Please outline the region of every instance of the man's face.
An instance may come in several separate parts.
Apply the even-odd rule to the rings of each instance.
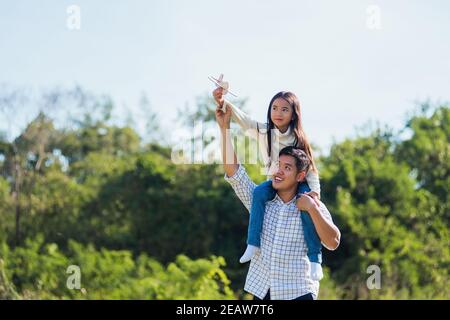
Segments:
[[[279,163],[277,172],[273,175],[272,180],[272,185],[275,190],[280,191],[288,190],[296,186],[300,182],[304,180],[306,172],[304,171],[298,171],[295,158],[289,155],[281,155],[279,158]]]

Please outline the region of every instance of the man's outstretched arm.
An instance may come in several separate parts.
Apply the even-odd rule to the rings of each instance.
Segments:
[[[223,163],[224,171],[228,177],[232,177],[237,171],[239,167],[234,149],[232,143],[230,133],[230,129],[231,109],[229,108],[226,109],[226,113],[223,113],[218,107],[215,113],[217,122],[219,126],[221,134],[221,148]]]
[[[216,118],[220,128],[221,134],[221,148],[223,160],[223,165],[225,173],[225,179],[232,187],[238,197],[247,209],[250,210],[252,200],[253,192],[256,186],[254,182],[250,178],[242,165],[238,164],[237,158],[232,144],[230,132],[230,125],[231,111],[228,107],[226,113],[223,113],[220,109],[216,110]]]

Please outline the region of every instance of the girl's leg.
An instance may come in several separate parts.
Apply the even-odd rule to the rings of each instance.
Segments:
[[[247,244],[252,245],[256,247],[260,247],[260,241],[265,209],[266,202],[274,198],[276,192],[275,191],[272,186],[272,180],[267,180],[261,184],[256,187],[253,192],[252,205],[251,205],[249,225],[248,228],[248,233]]]
[[[242,256],[239,261],[242,263],[249,262],[258,250],[260,246],[260,240],[263,223],[266,202],[271,199],[275,196],[275,191],[272,187],[272,183],[270,180],[263,183],[256,187],[253,193],[252,204],[250,211],[250,216],[248,229],[247,246],[246,250]]]
[[[320,265],[322,262],[322,256],[321,252],[322,246],[320,239],[317,233],[313,222],[311,217],[308,212],[302,210],[301,214],[304,236],[308,251],[307,254],[309,259],[311,263],[311,273],[313,280],[320,280],[322,277],[322,270]],[[304,183],[299,184],[298,191],[299,195],[300,194],[311,191],[308,185],[305,181]]]

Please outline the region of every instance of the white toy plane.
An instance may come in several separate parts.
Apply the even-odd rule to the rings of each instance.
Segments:
[[[223,74],[221,74],[218,79],[215,78],[211,76],[207,78],[211,81],[217,86],[215,87],[220,87],[224,89],[223,91],[223,95],[225,95],[228,93],[229,93],[235,97],[237,97],[237,95],[230,91],[229,88],[229,83],[225,81],[223,81]],[[222,110],[225,114],[226,110],[226,105],[224,104],[223,108],[222,106]]]
[[[229,83],[225,81],[223,81],[223,75],[222,73],[219,77],[219,79],[217,79],[211,76],[207,78],[211,81],[218,87],[224,88],[223,95],[225,95],[228,93],[229,93],[235,97],[237,97],[237,95],[230,91],[229,88]]]

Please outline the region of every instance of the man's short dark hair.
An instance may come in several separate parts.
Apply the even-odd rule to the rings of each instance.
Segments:
[[[283,148],[279,153],[280,158],[283,155],[288,155],[294,157],[298,171],[308,171],[311,165],[311,160],[303,150],[299,148],[291,146],[290,146]]]

